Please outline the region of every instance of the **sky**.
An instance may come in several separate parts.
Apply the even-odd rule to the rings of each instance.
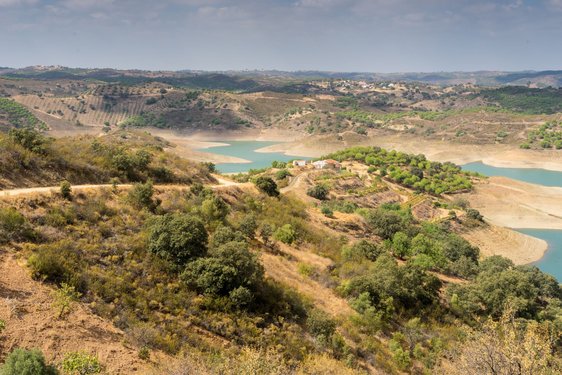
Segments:
[[[0,66],[19,67],[34,65],[59,65],[78,67],[161,70],[251,70],[255,69],[344,71],[363,72],[419,72],[501,70],[505,71],[562,69],[562,0],[501,0],[495,1],[473,0],[0,0]]]

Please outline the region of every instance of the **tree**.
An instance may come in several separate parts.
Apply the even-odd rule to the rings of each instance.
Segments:
[[[501,257],[495,256],[483,261],[480,267],[481,271],[472,283],[455,285],[449,288],[449,296],[456,295],[456,303],[458,311],[468,317],[472,314],[500,318],[504,312],[505,307],[508,303],[516,316],[531,319],[546,318],[550,314],[543,315],[546,310],[559,311],[559,307],[562,296],[562,290],[555,278],[542,272],[533,266],[522,266],[514,267],[512,262]]]
[[[198,259],[188,264],[185,269],[182,275],[184,282],[201,293],[218,296],[228,296],[231,292],[238,297],[242,298],[243,291],[232,292],[238,288],[243,287],[250,291],[255,290],[258,285],[262,282],[264,274],[264,270],[255,255],[249,251],[246,243],[242,242],[230,242],[220,246],[216,249],[212,249],[208,257]]]
[[[407,235],[403,232],[399,231],[394,234],[392,238],[392,246],[393,252],[397,257],[404,258],[410,255],[410,241]]]
[[[273,229],[271,225],[267,223],[265,223],[261,226],[260,231],[260,236],[265,246],[269,246],[271,245],[270,241],[271,237],[273,234]]]
[[[503,375],[520,374],[547,375],[559,373],[562,371],[560,360],[553,355],[556,335],[554,326],[546,322],[540,323],[534,321],[522,322],[515,319],[515,311],[508,306],[498,322],[488,318],[481,331],[469,331],[467,341],[453,360],[452,366],[448,366],[448,372],[454,375],[467,374],[475,374],[490,375],[499,374]]]
[[[30,350],[17,348],[8,355],[4,364],[0,368],[0,375],[56,375],[57,373],[56,369],[46,364],[43,354],[38,349]]]
[[[394,234],[407,228],[410,223],[410,219],[401,214],[400,212],[392,210],[388,210],[382,207],[370,212],[366,215],[367,222],[373,227],[373,230],[376,234],[384,239],[390,239]]]
[[[209,245],[210,248],[217,248],[222,245],[234,241],[245,241],[244,236],[241,232],[237,231],[235,232],[232,228],[228,226],[221,225],[217,227],[212,235]]]
[[[324,185],[316,185],[312,187],[310,187],[307,191],[307,195],[320,200],[324,200],[327,199],[329,192],[329,188]]]
[[[372,242],[365,240],[360,240],[352,245],[347,255],[350,259],[365,258],[374,261],[377,259],[382,252],[382,249],[376,244]]]
[[[279,193],[277,185],[270,177],[259,176],[255,181],[255,184],[258,188],[261,191],[265,193],[270,196],[276,197],[279,196]]]
[[[16,143],[28,150],[37,153],[44,153],[45,151],[46,138],[37,131],[31,128],[23,128],[19,129],[11,129],[9,132],[9,137]]]
[[[257,223],[256,218],[254,214],[246,214],[241,220],[238,226],[238,230],[244,234],[248,239],[253,239],[255,235],[255,233],[257,229]]]
[[[216,171],[216,165],[214,163],[210,162],[203,162],[202,165],[206,168],[209,173],[215,173]]]
[[[199,218],[185,214],[168,214],[154,218],[148,229],[149,235],[148,250],[177,265],[182,266],[194,258],[206,255],[207,247],[208,235],[202,222]]]
[[[206,222],[219,221],[224,221],[229,212],[229,207],[221,197],[215,196],[214,194],[202,202],[200,210],[203,217]]]

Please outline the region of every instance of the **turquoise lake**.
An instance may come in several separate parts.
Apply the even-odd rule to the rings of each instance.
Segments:
[[[517,229],[519,232],[538,238],[545,240],[548,244],[549,248],[544,257],[534,264],[541,269],[541,270],[554,276],[560,281],[562,281],[562,230],[532,229]]]
[[[487,176],[502,176],[526,182],[547,186],[562,187],[562,172],[530,168],[503,168],[495,167],[484,164],[481,162],[473,162],[462,166],[463,169],[480,173]]]
[[[562,172],[551,171],[540,169],[514,168],[499,168],[486,165],[480,162],[466,164],[462,166],[465,170],[475,171],[488,176],[502,176],[518,180],[545,186],[549,186],[562,187]],[[532,229],[515,229],[520,232],[538,238],[545,240],[548,244],[548,250],[543,258],[534,264],[543,271],[552,275],[562,282],[562,230]]]
[[[288,156],[282,153],[269,153],[254,152],[258,149],[280,143],[278,142],[256,141],[215,141],[222,143],[229,143],[225,146],[219,146],[200,150],[207,152],[222,155],[232,156],[251,161],[251,163],[220,163],[216,165],[217,170],[222,173],[235,173],[246,172],[252,169],[259,169],[271,166],[272,161],[282,161],[286,162],[297,158],[306,159],[302,157]]]

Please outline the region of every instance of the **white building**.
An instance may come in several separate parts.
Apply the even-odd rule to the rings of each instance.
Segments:
[[[340,170],[342,165],[338,162],[332,159],[328,159],[326,160],[322,160],[316,161],[312,163],[315,168],[318,169],[329,169]]]

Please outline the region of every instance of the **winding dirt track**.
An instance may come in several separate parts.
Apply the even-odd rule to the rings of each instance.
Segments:
[[[41,187],[23,188],[4,190],[0,190],[0,199],[6,197],[13,197],[32,194],[56,192],[61,188],[57,186],[50,186],[48,187]],[[88,184],[84,185],[72,185],[72,192],[81,191],[93,189],[108,188],[114,187],[110,184]],[[244,183],[238,183],[234,181],[225,179],[218,176],[214,176],[218,183],[218,184],[212,186],[213,189],[229,186],[244,186],[250,184]],[[185,188],[189,185],[155,185],[154,188],[176,188],[178,189]],[[120,184],[116,187],[129,189],[133,184]]]

